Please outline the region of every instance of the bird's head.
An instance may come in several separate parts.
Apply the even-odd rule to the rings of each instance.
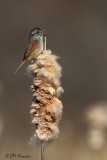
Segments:
[[[35,27],[31,30],[29,38],[30,41],[38,39],[39,37],[43,37],[44,34],[45,36],[45,31],[40,29],[41,28]]]

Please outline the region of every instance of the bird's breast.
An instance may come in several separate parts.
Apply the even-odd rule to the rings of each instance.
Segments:
[[[33,59],[36,59],[39,54],[43,51],[43,41],[39,41],[38,46],[32,53],[31,55]]]

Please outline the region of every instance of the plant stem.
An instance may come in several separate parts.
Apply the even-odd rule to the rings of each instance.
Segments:
[[[44,50],[46,50],[46,36],[44,39],[45,42],[44,43],[45,46]]]
[[[41,160],[44,160],[44,143],[42,143],[41,148]],[[44,39],[45,43],[44,41],[45,48],[44,48],[46,51],[46,37],[44,38],[45,40]]]
[[[41,148],[41,160],[44,160],[44,143],[42,143]]]

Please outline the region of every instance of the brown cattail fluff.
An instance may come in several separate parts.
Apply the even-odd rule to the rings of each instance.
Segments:
[[[52,141],[55,140],[59,133],[59,127],[58,129],[59,122],[61,118],[62,112],[63,107],[61,102],[58,98],[58,97],[63,91],[62,87],[60,86],[61,68],[57,61],[58,57],[54,55],[51,54],[53,53],[49,50],[44,50],[38,57],[36,62],[28,66],[28,74],[32,76],[34,81],[32,86],[31,87],[31,88],[33,92],[33,101],[31,107],[30,114],[34,115],[33,116],[33,118],[32,122],[36,127],[35,133],[34,135],[34,139],[36,139],[36,142],[41,145],[42,143],[47,144]]]

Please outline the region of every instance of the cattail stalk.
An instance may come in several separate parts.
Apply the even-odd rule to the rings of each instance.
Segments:
[[[46,50],[46,36],[44,39],[45,42],[44,43],[45,45],[44,50]]]
[[[41,148],[41,160],[44,160],[44,146],[50,143],[56,139],[59,133],[59,127],[58,129],[59,124],[62,114],[62,108],[63,110],[62,102],[58,99],[59,95],[63,92],[63,90],[60,84],[61,71],[61,67],[58,63],[57,61],[58,57],[52,54],[53,53],[49,50],[46,50],[46,38],[45,40],[45,47],[43,52],[37,57],[37,61],[32,64],[28,66],[28,71],[29,75],[33,78],[33,84],[31,87],[31,88],[33,92],[33,102],[32,102],[30,114],[33,115],[33,119],[32,122],[35,126],[36,128],[34,136],[34,139],[36,142]]]
[[[44,143],[42,143],[41,148],[41,160],[44,160]],[[44,50],[46,50],[46,35],[44,38],[44,47],[45,45]]]
[[[41,148],[41,160],[44,160],[44,143],[42,143]]]

